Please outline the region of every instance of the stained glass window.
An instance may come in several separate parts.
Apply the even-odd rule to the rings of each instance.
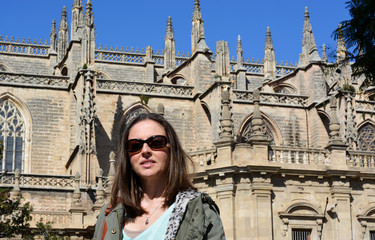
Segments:
[[[358,150],[363,151],[375,151],[375,127],[372,125],[367,123],[362,127],[359,129],[358,136]]]
[[[0,140],[3,147],[3,152],[2,157],[0,160],[0,172],[5,170],[13,172],[18,168],[21,172],[23,167],[22,165],[24,156],[24,146],[25,126],[24,121],[20,112],[13,103],[6,99],[1,101],[0,102]]]

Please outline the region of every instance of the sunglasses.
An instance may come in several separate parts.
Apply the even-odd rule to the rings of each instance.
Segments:
[[[160,135],[154,135],[145,140],[139,139],[131,139],[126,141],[125,146],[126,150],[131,153],[140,151],[143,147],[144,143],[148,143],[146,144],[153,150],[159,150],[163,148],[167,145],[167,140],[166,136]]]

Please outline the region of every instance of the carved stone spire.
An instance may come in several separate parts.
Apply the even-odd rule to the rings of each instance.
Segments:
[[[80,36],[79,35],[81,34],[80,31],[82,29],[83,23],[83,13],[82,0],[75,0],[72,9],[71,30],[71,40],[78,40]]]
[[[322,51],[322,61],[324,62],[328,62],[328,59],[326,50],[326,46],[327,45],[323,44]]]
[[[49,53],[56,53],[57,45],[57,39],[56,24],[55,20],[53,20],[51,28],[50,39],[50,46]]]
[[[232,142],[233,140],[233,123],[231,110],[230,100],[230,96],[231,88],[229,84],[223,84],[221,87],[221,113],[220,126],[220,130],[219,137],[220,135],[220,140],[224,142]]]
[[[305,15],[303,31],[302,49],[302,53],[300,54],[299,61],[299,66],[303,66],[308,64],[309,62],[321,60],[319,56],[318,51],[316,46],[309,15],[308,9],[309,8],[305,7]]]
[[[260,101],[260,92],[257,88],[253,93],[254,111],[253,116],[251,122],[251,130],[250,128],[251,136],[248,142],[259,141],[269,141],[266,134],[266,126],[264,122],[261,114],[259,105]]]
[[[347,55],[347,49],[346,47],[341,24],[339,24],[338,29],[337,46],[336,52],[337,56],[336,62],[340,62],[346,59]]]
[[[171,18],[169,15],[167,23],[167,27],[165,39],[164,58],[164,66],[165,70],[168,70],[173,68],[176,66],[175,49],[175,43],[173,31],[172,22]]]
[[[271,32],[269,27],[267,27],[266,37],[265,44],[265,48],[264,67],[264,75],[265,79],[269,79],[273,80],[276,79],[276,65],[275,56],[272,39],[271,36]]]
[[[343,142],[340,135],[340,125],[337,119],[337,101],[335,96],[331,96],[330,101],[330,110],[331,110],[330,114],[331,120],[329,126],[329,131],[330,129],[329,136],[329,144],[343,144]]]
[[[229,78],[230,74],[230,55],[229,51],[228,42],[224,41],[218,41],[217,44],[216,49],[215,66],[215,70],[216,74],[224,78]]]
[[[208,51],[209,49],[205,41],[204,30],[203,20],[201,15],[200,6],[199,0],[195,0],[194,11],[193,13],[192,26],[191,40],[192,46],[192,53],[193,53],[198,50],[203,51]]]
[[[58,60],[62,60],[65,55],[67,50],[69,46],[69,33],[67,21],[67,14],[66,7],[64,6],[62,11],[60,24],[58,34]]]
[[[92,5],[91,0],[88,0],[86,6],[86,10],[84,18],[84,26],[82,42],[82,52],[83,50],[82,56],[83,60],[82,58],[83,63],[88,65],[89,66],[93,64],[95,60],[95,33],[94,22],[94,18],[92,10]]]
[[[242,69],[243,67],[243,52],[241,39],[239,34],[238,36],[237,45],[236,53],[237,55],[236,70]]]

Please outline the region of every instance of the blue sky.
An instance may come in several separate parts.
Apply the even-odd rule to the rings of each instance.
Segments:
[[[270,26],[277,61],[297,62],[302,46],[302,34],[305,5],[309,8],[311,22],[317,46],[321,55],[321,47],[324,42],[331,51],[335,51],[336,44],[331,34],[341,21],[350,18],[345,4],[346,0],[266,0],[262,1],[248,0],[201,0],[201,10],[205,28],[206,41],[211,50],[215,53],[216,41],[223,40],[228,40],[231,56],[235,55],[238,34],[241,36],[245,58],[263,59],[264,55],[264,46],[266,27]],[[190,52],[190,44],[191,22],[194,0],[105,0],[92,0],[96,33],[96,44],[141,48],[151,45],[154,50],[162,50],[164,46],[164,40],[167,18],[171,15],[173,24],[177,52]],[[60,21],[62,6],[67,6],[69,24],[70,23],[71,9],[74,0],[16,0],[8,1],[1,1],[0,20],[0,35],[44,40],[49,39],[52,20],[55,19],[58,25]],[[86,0],[82,0],[85,5]]]

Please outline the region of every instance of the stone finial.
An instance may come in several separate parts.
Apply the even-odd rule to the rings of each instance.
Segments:
[[[221,112],[220,127],[220,131],[219,135],[221,141],[229,142],[233,141],[233,124],[232,115],[230,109],[231,109],[230,102],[230,91],[231,89],[229,84],[225,84],[221,86]]]
[[[86,6],[86,10],[84,18],[85,20],[85,24],[90,27],[93,27],[94,22],[92,9],[92,5],[91,0],[87,0]]]
[[[111,150],[109,157],[110,160],[109,161],[110,165],[108,175],[108,182],[106,192],[109,193],[110,193],[114,182],[115,174],[115,157],[116,157],[114,152],[112,151]]]
[[[229,51],[228,42],[224,41],[218,41],[217,44],[216,49],[215,66],[215,70],[216,74],[222,77],[229,77],[230,75],[230,55]]]
[[[338,27],[337,45],[337,47],[336,51],[337,57],[336,62],[340,62],[346,59],[347,57],[347,49],[345,43],[345,41],[343,33],[341,24],[339,24]]]
[[[268,27],[267,27],[265,44],[265,48],[264,67],[264,78],[267,79],[273,80],[276,79],[276,65],[275,54],[274,50],[273,45],[270,28]]]
[[[49,52],[52,53],[56,53],[57,44],[57,40],[56,23],[54,19],[52,22],[50,37],[50,48]]]
[[[193,16],[192,23],[191,43],[192,49],[192,53],[196,52],[197,50],[205,52],[210,50],[209,49],[205,41],[204,25],[200,9],[200,5],[199,0],[195,0]]]
[[[239,34],[238,36],[237,43],[237,47],[236,51],[237,55],[236,68],[236,70],[243,69],[243,52],[241,39]]]
[[[76,207],[81,207],[82,205],[81,199],[80,184],[80,179],[81,177],[79,173],[77,172],[74,177],[75,188],[74,191],[73,196],[73,200],[72,205]]]
[[[338,123],[337,116],[337,111],[336,113],[337,105],[337,101],[336,96],[332,95],[330,98],[330,114],[331,120],[329,126],[329,131],[330,129],[329,136],[330,136],[329,141],[330,144],[343,144],[340,134],[340,124]]]
[[[20,196],[20,170],[18,169],[16,169],[14,175],[14,183],[13,188],[11,192],[10,197],[14,199]]]
[[[326,46],[327,45],[323,44],[322,49],[322,61],[324,62],[328,62],[328,59],[326,50]]]
[[[316,46],[309,15],[308,9],[309,8],[305,7],[305,12],[303,32],[302,47],[302,52],[300,55],[299,62],[298,66],[304,66],[313,61],[317,61],[321,60],[319,56],[318,51]]]
[[[176,67],[176,57],[175,42],[174,37],[172,24],[172,20],[170,16],[169,15],[167,23],[167,27],[165,39],[164,56],[164,66],[165,70],[168,70],[173,68]]]
[[[97,189],[96,192],[96,200],[95,204],[98,205],[103,205],[105,200],[105,193],[103,187],[103,170],[101,169],[100,168],[97,175],[98,181]]]
[[[58,60],[62,60],[64,57],[68,48],[69,44],[69,33],[67,21],[67,14],[66,7],[64,6],[62,11],[60,23],[58,33],[58,43],[57,41],[58,48],[57,46],[58,54]]]
[[[261,114],[259,105],[260,101],[260,93],[259,89],[255,89],[253,93],[254,110],[253,115],[251,122],[250,137],[249,142],[259,141],[266,142],[264,141],[269,141],[266,135],[266,126],[263,120],[263,118]]]

